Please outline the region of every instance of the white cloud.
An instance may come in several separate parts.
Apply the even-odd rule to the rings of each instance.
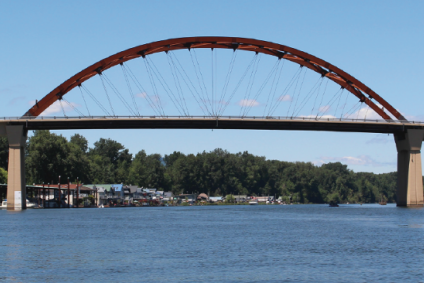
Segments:
[[[327,106],[323,106],[319,108],[319,112],[321,113],[325,113],[329,111],[330,109],[330,105],[325,105]]]
[[[139,93],[135,95],[137,97],[144,98],[148,97],[147,96],[146,92],[141,92],[143,93]]]
[[[380,162],[373,159],[370,156],[366,155],[362,155],[355,157],[351,156],[339,157],[332,157],[326,156],[322,157],[318,160],[313,161],[313,164],[320,166],[320,165],[331,162],[340,162],[349,165],[373,166],[377,167],[386,166],[396,166],[396,162]]]
[[[362,106],[360,109],[353,113],[348,116],[343,117],[345,118],[352,119],[356,119],[377,120],[382,120],[384,119],[371,108],[367,105],[365,103],[363,108]],[[391,113],[384,108],[381,104],[374,101],[377,107],[381,109],[394,120],[397,120]],[[419,118],[419,116],[406,116],[402,113],[401,113],[405,118],[411,121],[418,121],[422,120],[423,117]]]
[[[245,107],[255,107],[260,105],[261,104],[257,101],[253,99],[244,99],[240,100],[237,104],[240,106]]]
[[[344,118],[353,119],[358,119],[377,120],[382,120],[383,118],[372,109],[368,106],[366,104],[366,106],[361,108],[355,112],[347,116],[346,117],[346,114]]]
[[[278,99],[278,101],[292,101],[292,97],[289,95],[282,95],[284,96],[280,96]]]
[[[60,114],[55,116],[63,116],[63,111],[64,109],[66,115],[70,115],[67,113],[71,112],[74,112],[74,108],[76,108],[82,106],[76,103],[70,102],[68,102],[72,105],[70,105],[64,101],[61,102],[61,105],[59,100],[58,100],[48,107],[45,111],[40,114],[40,116],[54,116],[54,114]],[[35,103],[35,101],[30,101],[29,103],[32,107]],[[63,110],[62,111],[62,106],[63,108]]]
[[[155,95],[151,96],[152,101],[155,103],[160,103],[161,101],[159,96],[158,95]]]

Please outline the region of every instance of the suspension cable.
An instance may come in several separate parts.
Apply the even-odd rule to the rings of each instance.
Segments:
[[[104,73],[101,75],[105,78],[104,79],[109,86],[116,95],[124,105],[127,109],[132,115],[137,116],[137,115],[132,108],[127,102],[124,98],[116,88],[110,79]]]
[[[249,102],[250,96],[253,86],[257,71],[259,62],[260,60],[260,55],[258,55],[253,65],[252,69],[250,73],[249,80],[246,89],[244,103],[242,103],[240,111],[240,116],[244,117],[244,111],[246,107]]]
[[[337,97],[342,93],[343,89],[341,88],[337,89],[339,90],[331,97],[331,99],[325,104],[329,107],[324,110],[326,111],[321,110],[321,106],[318,110],[319,111],[317,115],[318,116],[320,112],[323,112],[323,115],[321,115],[320,118],[323,116],[324,116],[325,112],[326,112],[331,108],[335,101],[337,101]],[[325,106],[322,107],[325,108]]]
[[[86,101],[81,88],[81,85],[78,86],[78,87],[80,91],[82,97],[87,111],[89,116],[91,116],[90,113],[90,112],[87,105]]]
[[[279,65],[280,60],[277,60],[274,64],[267,76],[259,88],[257,92],[245,110],[244,115],[245,117],[249,113],[252,108],[254,102],[257,101],[258,98],[270,80],[272,76],[272,74],[275,74],[276,72],[276,70]],[[274,76],[275,79],[275,75]]]
[[[313,87],[312,87],[308,93],[304,98],[300,104],[299,108],[296,113],[296,114],[292,116],[298,117],[298,116],[300,112],[304,107],[309,99],[312,95],[314,93],[318,90],[320,85],[321,85],[322,81],[322,77],[320,77],[316,82]]]
[[[96,98],[85,86],[81,84],[80,87],[86,92],[99,107],[100,109],[101,107],[102,111],[106,113],[108,117],[109,116],[113,116],[108,111]]]
[[[340,120],[341,119],[343,118],[345,106],[347,105],[348,96],[348,92],[346,92],[346,96],[345,103],[344,102],[341,112]]]
[[[77,109],[79,108],[74,107],[74,105],[66,100],[62,97],[62,100],[66,102],[70,107],[74,109],[74,111],[78,112],[80,115],[81,116],[86,117],[82,112]]]
[[[137,111],[138,116],[140,116],[140,112],[138,110],[138,106],[135,99],[134,93],[132,89],[131,84],[130,84],[127,72],[123,63],[120,64],[120,65],[129,91],[130,97],[131,95],[132,102],[134,106],[136,113]]]
[[[270,90],[268,94],[267,101],[264,108],[263,116],[265,116],[266,110],[270,101],[273,101],[275,96],[276,90],[278,86],[281,75],[282,70],[284,66],[285,61],[284,59],[282,65],[281,62],[281,58],[279,58],[278,63],[277,69],[274,75],[272,85]],[[276,80],[277,76],[278,78],[276,82]],[[272,93],[272,97],[271,99],[271,95]],[[281,69],[280,67],[281,64]]]
[[[326,92],[327,87],[329,80],[327,80],[325,85],[324,88],[324,92],[323,90],[319,106],[318,107],[318,112],[316,116],[318,117],[319,113],[319,108],[320,110],[324,97],[324,96]]]
[[[239,80],[236,86],[232,92],[230,96],[229,101],[230,102],[234,96],[246,76],[246,75],[252,66],[253,63],[255,62],[257,54],[255,53],[254,57],[252,59],[247,67],[245,71]],[[229,104],[228,102],[223,108],[222,113],[224,112]]]
[[[63,106],[62,103],[62,98],[60,98],[59,101],[59,103],[61,107],[64,117],[67,117]]]
[[[300,76],[301,76],[303,69],[303,68],[304,67],[300,66],[297,73],[295,80],[292,81],[289,89],[286,90],[288,91],[290,89],[293,84],[295,84],[295,89],[294,87],[293,95],[290,101],[289,107],[287,111],[286,117],[290,116],[289,115],[290,110],[296,95],[297,88]]]
[[[209,102],[207,91],[204,80],[197,57],[195,50],[194,49],[189,51],[190,57],[195,71],[196,77],[198,81],[199,87],[201,91],[201,92],[206,105],[207,102]],[[210,104],[207,108],[207,111],[210,113],[211,117],[213,113],[213,109],[209,110]]]
[[[305,80],[306,72],[307,69],[305,67],[305,69],[301,83],[297,94],[296,97],[295,106],[294,104],[293,111],[291,117],[293,117],[295,111],[297,106],[297,104],[300,98],[302,89],[303,89],[303,85]]]
[[[224,103],[225,103],[224,99],[225,99],[226,94],[232,72],[237,54],[236,50],[234,50],[230,61],[229,66],[226,77],[225,78],[223,87],[221,92],[220,101],[219,99],[220,103],[218,110],[218,115],[221,115],[222,113],[221,111]]]
[[[155,113],[159,115],[160,116],[164,116],[164,115],[163,111],[161,114],[161,108],[157,105],[154,102],[147,93],[143,86],[139,81],[135,75],[129,67],[129,66],[124,63],[123,64],[129,76],[140,92],[142,95],[144,92],[144,99],[145,97],[148,101],[149,105]]]
[[[336,118],[337,116],[337,112],[339,108],[340,102],[344,92],[345,89],[346,88],[342,87],[342,91],[339,97],[338,101],[334,115]]]
[[[115,116],[114,110],[110,99],[106,88],[102,74],[100,72],[99,76],[101,80],[103,87],[107,97],[109,104],[110,105],[113,116]]]
[[[147,63],[147,59],[146,61],[144,57],[144,60],[143,60],[146,70],[146,71],[148,74],[149,80],[153,90],[154,96],[155,94],[156,102],[160,108],[162,112],[163,116],[165,116],[165,113],[163,108],[162,105],[160,98],[158,94],[156,84],[151,73],[149,65]]]
[[[283,102],[284,98],[287,94],[287,93],[300,74],[302,69],[303,68],[299,67],[289,82],[286,86],[281,94],[280,99],[279,99],[276,101],[278,102],[271,106],[271,107],[269,111],[268,116],[272,116],[273,112],[277,109],[281,102],[282,100]],[[290,99],[291,101],[292,103],[292,99]]]
[[[147,57],[145,57],[145,60],[146,62],[149,66],[152,72],[155,76],[156,78],[162,86],[165,91],[172,102],[177,109],[181,116],[187,116],[184,109],[181,105],[178,100],[168,86],[165,81],[164,82],[161,80],[165,80],[163,78],[157,69],[153,62]],[[151,64],[153,66],[150,66],[150,62]],[[181,109],[180,108],[178,107],[181,107]],[[181,110],[182,110],[182,112],[180,111]]]
[[[182,107],[186,109],[184,111],[188,116],[189,111],[185,100],[181,86],[180,81],[178,77],[178,73],[176,71],[176,67],[172,59],[167,52],[166,55],[168,64],[170,68],[172,76],[173,76],[174,84],[177,91],[178,96],[181,102]]]
[[[204,99],[203,101],[199,93],[187,74],[185,70],[181,65],[176,55],[171,52],[169,52],[171,60],[177,62],[177,64],[173,63],[176,67],[177,72],[178,72],[195,100],[198,104],[203,113],[207,116],[207,114],[204,110],[208,111],[207,105],[206,105]],[[199,101],[203,102],[204,108],[202,106]],[[199,97],[199,100],[196,96],[195,93],[197,93]],[[182,73],[180,69],[180,67],[182,69]]]

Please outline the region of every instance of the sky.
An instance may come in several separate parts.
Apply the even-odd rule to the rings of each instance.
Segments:
[[[0,117],[22,116],[30,107],[35,100],[39,100],[67,79],[95,62],[126,49],[143,44],[170,38],[197,36],[228,36],[252,38],[274,42],[301,50],[318,57],[340,68],[365,83],[402,113],[410,120],[423,121],[422,75],[424,35],[423,1],[249,1],[26,1],[0,1],[0,100]],[[134,154],[143,149],[149,154],[156,153],[163,155],[178,151],[188,154],[222,148],[234,153],[245,151],[274,160],[311,162],[317,165],[330,162],[341,162],[356,172],[368,172],[381,173],[396,171],[397,152],[392,135],[355,133],[275,131],[215,130],[84,130],[80,131],[54,131],[68,138],[78,132],[88,139],[90,146],[100,138],[111,138],[121,143]],[[83,107],[81,103],[75,103],[76,107]]]

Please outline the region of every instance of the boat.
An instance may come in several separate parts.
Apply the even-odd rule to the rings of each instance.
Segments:
[[[336,202],[332,201],[330,201],[329,206],[330,207],[339,207],[339,206]]]
[[[26,208],[33,208],[39,206],[37,204],[29,202],[28,198],[26,201]]]
[[[33,208],[39,205],[37,205],[37,204],[29,202],[28,198],[26,201],[26,208]],[[1,204],[0,208],[2,209],[6,209],[7,207],[7,199],[4,199]]]
[[[251,200],[250,202],[249,200],[249,205],[258,205],[258,201],[256,200]]]

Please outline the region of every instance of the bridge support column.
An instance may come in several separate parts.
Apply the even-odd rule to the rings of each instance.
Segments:
[[[423,206],[423,185],[421,159],[421,148],[424,135],[424,130],[415,130],[409,129],[406,133],[400,134],[395,134],[395,140],[398,153],[398,161],[397,166],[398,170],[397,191],[397,206],[405,206],[412,207]]]
[[[7,210],[19,210],[26,209],[26,192],[25,169],[25,162],[24,155],[26,139],[26,132],[21,124],[20,126],[6,126],[6,132],[9,144],[8,178],[7,195]]]

